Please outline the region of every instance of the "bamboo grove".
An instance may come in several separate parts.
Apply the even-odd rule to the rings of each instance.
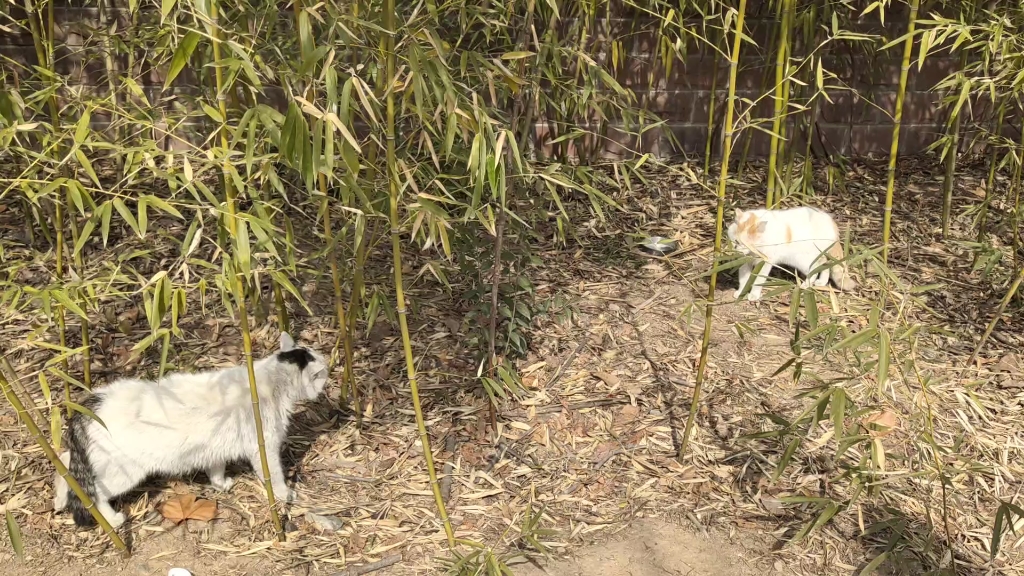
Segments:
[[[4,165],[0,199],[27,214],[21,234],[46,263],[47,279],[24,283],[21,269],[8,265],[0,279],[0,313],[33,318],[42,327],[28,343],[2,343],[1,356],[23,347],[48,350],[51,359],[34,374],[16,374],[7,362],[0,369],[5,397],[56,467],[63,425],[95,378],[90,369],[94,326],[121,322],[110,310],[127,301],[138,303],[148,328],[129,353],[158,357],[160,375],[175,365],[181,318],[196,307],[221,311],[235,318],[252,379],[252,331],[271,321],[287,330],[293,309],[309,309],[301,282],[328,276],[337,342],[331,359],[342,368],[342,398],[359,421],[372,394],[352,372],[354,340],[382,317],[399,326],[409,391],[438,514],[437,522],[451,548],[457,543],[442,500],[417,383],[417,365],[407,320],[417,309],[407,294],[409,252],[427,254],[424,274],[443,288],[452,273],[474,277],[480,397],[492,426],[497,425],[496,406],[514,397],[520,385],[511,358],[524,351],[529,318],[514,298],[531,287],[522,270],[530,254],[525,232],[548,225],[563,244],[572,239],[571,201],[599,219],[617,207],[608,189],[632,189],[643,163],[657,161],[639,153],[645,141],[674,138],[643,96],[700,53],[715,70],[709,109],[701,179],[717,199],[716,255],[722,252],[722,225],[730,176],[758,163],[748,154],[755,138],[769,139],[764,204],[773,208],[791,196],[809,197],[814,161],[840,179],[847,159],[811,149],[823,107],[841,94],[863,97],[833,68],[840,56],[856,58],[879,51],[900,62],[899,90],[894,104],[888,180],[878,212],[885,215],[880,267],[887,261],[903,109],[908,80],[927,59],[958,52],[960,65],[934,87],[947,129],[934,146],[946,168],[944,231],[948,231],[953,180],[959,158],[980,152],[988,166],[984,198],[973,211],[979,247],[998,234],[988,210],[995,201],[1011,207],[1008,230],[1017,230],[1024,137],[1008,136],[1003,127],[1021,118],[1024,8],[1013,3],[792,0],[718,2],[516,0],[509,2],[237,2],[214,0],[98,0],[73,9],[89,16],[81,23],[57,20],[70,9],[51,0],[4,3],[4,27],[32,42],[28,61],[0,53],[0,141]],[[700,368],[680,453],[685,459],[708,349],[718,266],[712,271]],[[761,62],[761,93],[750,99],[737,91],[737,69],[754,57]],[[159,250],[123,253],[115,263],[101,258],[111,243],[150,240]],[[607,170],[600,161],[615,131],[625,150],[638,152]],[[621,81],[644,49],[650,65],[647,78]],[[390,259],[390,276],[370,275],[366,263],[377,252]],[[285,537],[269,479],[265,486],[276,537]],[[752,26],[768,23],[767,45],[754,42]],[[78,65],[67,66],[68,52],[87,55]],[[1008,175],[1009,189],[996,188],[996,174]],[[253,384],[252,400],[259,428],[259,399]],[[1015,255],[1010,278],[1024,276]],[[115,544],[124,545],[100,518]]]

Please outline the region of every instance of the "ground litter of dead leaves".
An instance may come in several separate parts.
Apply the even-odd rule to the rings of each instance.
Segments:
[[[1022,341],[1018,312],[1009,313],[973,368],[958,374],[1008,284],[1004,278],[971,270],[972,211],[983,174],[967,169],[957,184],[952,241],[939,240],[940,174],[907,160],[898,187],[890,268],[907,285],[941,284],[917,306],[884,313],[883,322],[919,321],[941,328],[919,344],[920,365],[934,377],[926,391],[893,382],[879,395],[868,377],[851,382],[848,393],[899,417],[895,432],[886,437],[888,490],[841,513],[799,543],[784,543],[817,514],[809,506],[785,504],[785,496],[849,498],[829,457],[835,447],[823,425],[776,481],[771,476],[785,446],[740,437],[771,428],[761,413],[794,415],[806,406],[790,374],[772,374],[791,355],[788,296],[782,295],[762,303],[732,302],[735,276],[720,278],[709,362],[690,455],[682,464],[675,459],[696,372],[714,230],[714,196],[676,169],[651,172],[647,181],[617,195],[626,210],[579,233],[579,245],[537,247],[545,263],[531,272],[541,298],[568,297],[574,311],[572,321],[543,320],[535,327],[530,354],[518,363],[528,393],[503,407],[499,442],[489,438],[482,402],[473,389],[473,352],[463,347],[463,307],[423,275],[408,291],[417,307],[410,317],[428,428],[456,537],[498,546],[514,541],[527,503],[545,506],[543,526],[559,530],[547,543],[556,556],[629,527],[635,519],[661,517],[682,530],[749,540],[745,561],[759,571],[782,574],[852,574],[886,551],[881,573],[916,574],[956,566],[959,574],[1024,574],[1021,531],[1008,534],[997,561],[987,554],[998,500],[1015,502],[1021,487],[1020,379],[1016,355]],[[201,473],[194,479],[156,480],[120,503],[131,515],[126,538],[146,556],[123,565],[98,531],[76,531],[67,515],[52,514],[51,468],[8,410],[0,414],[4,474],[0,497],[24,530],[28,560],[21,573],[60,570],[86,574],[89,566],[149,574],[188,562],[195,574],[271,573],[286,574],[329,573],[401,553],[402,561],[378,574],[431,574],[445,548],[414,423],[397,329],[383,321],[358,336],[354,374],[369,399],[361,426],[337,404],[337,387],[297,415],[286,456],[300,499],[286,509],[288,542],[275,544],[260,486],[248,470],[235,470],[238,481],[229,494],[214,493]],[[813,203],[831,210],[856,247],[879,245],[885,173],[878,165],[854,165],[846,174],[845,191],[820,185]],[[127,300],[95,321],[97,383],[134,369],[134,374],[153,374],[158,354],[131,361],[127,350],[144,335],[144,321]],[[187,337],[175,347],[174,363],[182,367],[230,366],[241,361],[240,336],[231,320],[193,307],[180,323]],[[314,315],[294,309],[299,340],[325,351],[334,347],[329,278],[304,283]],[[29,383],[47,355],[24,342],[54,332],[40,317],[20,317],[0,328],[16,369]],[[946,496],[918,462],[930,454],[912,440],[921,430],[920,406],[925,399],[933,408],[934,437],[940,446],[957,446],[959,457],[946,454]],[[867,323],[862,304],[878,297],[877,283],[860,271],[866,285],[856,295],[827,295],[822,310],[852,330]],[[190,494],[217,502],[216,520],[167,521],[158,510],[168,500]],[[636,232],[672,237],[680,242],[680,253],[662,259],[645,256],[631,246]],[[729,201],[748,208],[764,199],[755,171]],[[847,372],[830,358],[807,353],[804,368],[825,377]],[[278,334],[271,320],[258,325],[253,337],[258,354],[274,350]],[[994,203],[989,219],[997,228],[1007,217],[1001,202]],[[26,252],[25,275],[42,274],[41,265]],[[6,539],[0,547],[0,565],[14,562]]]

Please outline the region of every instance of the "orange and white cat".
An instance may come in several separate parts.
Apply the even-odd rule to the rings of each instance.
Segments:
[[[849,274],[844,264],[840,263],[822,269],[813,275],[808,274],[828,260],[842,260],[844,256],[838,228],[831,216],[825,212],[811,207],[769,210],[761,209],[735,211],[735,220],[727,229],[728,238],[739,252],[748,255],[753,255],[765,262],[754,281],[747,298],[751,301],[759,300],[762,293],[762,286],[774,265],[790,266],[806,277],[801,286],[805,288],[812,286],[826,286],[830,279],[841,290],[853,290],[857,285]],[[738,299],[748,282],[755,263],[748,263],[741,266],[739,273],[739,286],[734,295]]]

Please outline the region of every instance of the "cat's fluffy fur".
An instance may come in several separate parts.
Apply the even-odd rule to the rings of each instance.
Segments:
[[[762,286],[774,265],[783,265],[792,267],[806,277],[801,285],[805,288],[812,286],[826,286],[830,279],[840,290],[852,290],[857,286],[843,263],[837,263],[810,275],[811,271],[830,260],[841,261],[844,257],[838,226],[830,215],[818,209],[806,207],[779,210],[754,209],[745,211],[738,208],[735,212],[735,221],[729,225],[727,232],[729,238],[738,251],[744,254],[752,254],[765,262],[748,294],[748,300],[755,301],[761,298]],[[746,263],[739,269],[739,286],[734,297],[739,298],[750,277],[754,264]]]
[[[258,477],[263,477],[246,368],[242,366],[192,373],[173,373],[156,382],[137,379],[118,379],[82,401],[106,426],[79,412],[71,417],[66,435],[67,450],[59,457],[108,522],[115,527],[123,523],[124,515],[113,509],[108,501],[135,488],[150,475],[181,475],[204,469],[215,489],[228,490],[234,481],[225,475],[225,464],[237,460],[250,461]],[[295,494],[286,484],[280,457],[290,416],[298,402],[316,399],[327,384],[329,368],[321,353],[297,345],[286,332],[281,337],[279,351],[254,363],[267,456],[273,489],[278,498],[292,500]],[[59,474],[54,478],[54,510],[70,508],[77,526],[94,525],[94,518]]]

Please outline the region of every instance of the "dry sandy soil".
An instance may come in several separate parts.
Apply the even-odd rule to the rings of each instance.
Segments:
[[[535,320],[529,355],[516,364],[527,389],[518,401],[505,403],[499,442],[489,438],[465,324],[466,304],[423,273],[411,282],[411,326],[427,423],[455,534],[505,553],[526,547],[519,534],[527,510],[544,509],[540,527],[554,531],[541,539],[555,557],[544,572],[534,564],[515,564],[516,575],[856,575],[875,559],[884,574],[949,573],[955,560],[957,575],[1021,574],[1021,525],[1006,537],[997,560],[988,560],[993,522],[999,501],[1015,502],[1024,478],[1019,365],[1007,360],[1023,343],[1014,307],[975,365],[959,372],[1008,283],[1004,270],[983,278],[963,244],[938,240],[937,223],[940,178],[915,168],[901,181],[890,266],[899,282],[886,282],[859,265],[863,288],[854,294],[817,293],[818,324],[836,326],[833,342],[876,325],[891,337],[893,360],[887,380],[879,383],[875,351],[831,351],[829,343],[809,342],[799,357],[802,377],[795,379],[789,289],[758,303],[733,302],[734,276],[724,272],[718,284],[710,354],[691,447],[682,464],[675,458],[699,359],[714,222],[713,198],[677,174],[652,174],[647,205],[623,194],[626,210],[606,225],[580,230],[579,245],[535,247],[544,264],[530,270],[539,300],[550,303],[552,313]],[[446,543],[432,498],[412,411],[397,331],[384,319],[357,335],[354,372],[367,400],[362,426],[336,404],[337,388],[298,414],[285,457],[301,500],[286,511],[288,542],[275,544],[264,495],[244,467],[230,494],[213,493],[203,477],[156,481],[120,503],[132,520],[123,533],[135,549],[131,560],[120,561],[98,531],[79,531],[51,510],[50,467],[8,410],[0,414],[0,499],[24,531],[27,560],[19,564],[6,538],[0,538],[0,575],[165,574],[172,565],[188,568],[197,576],[331,574],[400,553],[403,561],[375,575],[438,574]],[[160,356],[156,349],[135,361],[128,350],[149,332],[136,302],[126,299],[109,304],[116,319],[94,318],[95,372],[98,383],[124,373],[153,375]],[[227,366],[240,362],[239,333],[223,311],[191,301],[171,360],[180,368]],[[832,210],[859,252],[879,242],[883,170],[854,166],[847,176],[848,188],[812,200]],[[28,308],[0,328],[0,341],[14,343],[10,361],[31,388],[50,352],[29,342],[53,337],[44,317]],[[293,308],[298,339],[326,351],[332,348],[330,284],[313,261],[300,282],[314,315]],[[838,461],[835,420],[830,411],[784,438],[762,437],[814,405],[819,393],[843,389],[849,409],[840,421],[848,434],[865,433]],[[185,492],[218,501],[218,519],[175,526],[158,513],[161,502]],[[628,243],[635,231],[676,237],[683,251],[659,261],[639,254]],[[979,178],[966,173],[958,182],[953,236],[973,238],[969,214]],[[842,470],[866,466],[881,450],[885,474],[857,476],[885,488],[872,495],[854,491]],[[8,262],[23,257],[26,284],[49,278],[44,262],[16,243],[5,246]],[[272,321],[256,322],[256,354],[272,351],[278,335]],[[868,417],[891,412],[898,425],[889,434],[866,433]],[[336,518],[342,528],[327,532],[308,519],[307,512]],[[121,262],[148,279],[157,260]],[[734,199],[741,206],[761,202],[757,189],[742,189]],[[152,249],[172,262],[180,246],[169,241]],[[387,287],[386,250],[374,257],[385,265],[370,279]],[[180,221],[156,222],[169,237],[183,234]],[[110,241],[126,254],[137,248],[129,234]],[[831,505],[835,513],[800,540],[793,537],[816,522]],[[796,437],[803,439],[780,472],[786,447]],[[994,227],[1006,216],[998,201],[989,216]],[[939,285],[919,295],[908,286]],[[902,340],[914,324],[915,345]],[[885,292],[886,309],[872,311]],[[411,278],[423,262],[410,260]]]

